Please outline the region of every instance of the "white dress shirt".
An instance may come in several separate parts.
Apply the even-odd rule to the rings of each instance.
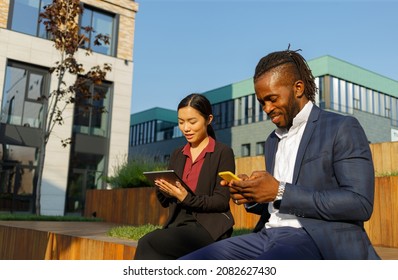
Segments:
[[[293,125],[289,130],[277,128],[275,131],[276,135],[280,138],[276,155],[275,162],[274,172],[273,176],[279,181],[282,181],[288,183],[292,183],[295,164],[298,150],[309,116],[313,106],[313,104],[310,100],[297,115],[293,120]],[[287,226],[299,228],[301,225],[296,216],[292,215],[279,213],[279,210],[274,208],[272,203],[269,203],[269,211],[271,215],[269,221],[264,225],[268,228]]]

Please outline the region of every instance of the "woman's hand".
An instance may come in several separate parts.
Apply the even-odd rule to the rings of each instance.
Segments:
[[[183,187],[181,183],[177,181],[175,185],[172,184],[162,179],[154,181],[157,187],[158,187],[160,191],[164,193],[165,195],[170,197],[174,197],[180,201],[181,202],[183,201],[188,194],[188,191]]]

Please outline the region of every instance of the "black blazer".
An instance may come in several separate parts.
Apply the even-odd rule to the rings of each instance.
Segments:
[[[231,231],[234,224],[234,220],[230,211],[229,202],[230,197],[229,188],[220,186],[221,177],[217,176],[219,171],[228,171],[235,172],[235,161],[233,152],[231,148],[224,144],[216,141],[215,148],[213,153],[206,153],[203,165],[200,172],[197,187],[195,193],[188,193],[187,197],[179,205],[191,211],[196,220],[207,230],[214,240],[217,240],[229,231]],[[184,147],[180,147],[173,152],[170,158],[169,169],[173,169],[181,178],[184,169],[186,158],[182,151]],[[167,227],[178,213],[177,208],[177,200],[168,198],[159,191],[157,191],[157,196],[159,201],[163,207],[170,207],[169,216],[164,226]]]
[[[295,165],[292,185],[287,183],[280,207],[280,213],[291,214],[296,216],[304,228],[313,239],[325,259],[379,259],[363,227],[363,223],[370,218],[373,210],[374,190],[374,171],[372,158],[367,138],[358,121],[352,117],[324,111],[314,105],[310,115],[299,147]],[[271,174],[274,170],[275,156],[277,150],[279,139],[273,132],[267,140],[265,147],[266,168]],[[263,215],[263,220],[266,220],[269,214],[265,209],[269,204],[262,204],[263,208],[259,207],[252,209]]]

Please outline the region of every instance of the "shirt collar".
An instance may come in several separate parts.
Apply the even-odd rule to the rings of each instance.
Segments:
[[[310,101],[308,101],[301,111],[297,114],[293,120],[293,124],[291,128],[290,129],[295,128],[307,122],[311,112],[313,105],[314,104]],[[288,135],[287,134],[289,130],[285,128],[277,128],[275,131],[275,133],[280,139],[286,135]]]
[[[215,140],[211,137],[209,135],[209,142],[208,144],[201,153],[214,152],[215,146]],[[191,155],[190,151],[190,147],[191,147],[189,143],[187,143],[183,148],[182,150],[183,154],[189,156]]]

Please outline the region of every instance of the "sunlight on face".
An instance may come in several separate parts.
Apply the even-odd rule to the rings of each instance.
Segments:
[[[294,117],[296,116],[301,109],[299,101],[295,94],[295,88],[289,75],[282,75],[276,71],[269,71],[256,80],[255,85],[254,84],[256,96],[264,111],[275,125],[280,128],[285,128],[289,129],[292,126]]]
[[[205,118],[195,109],[189,106],[178,109],[178,122],[179,128],[184,135],[186,139],[189,143],[193,145],[197,145],[201,143],[208,136],[207,131],[207,126],[208,124]]]

